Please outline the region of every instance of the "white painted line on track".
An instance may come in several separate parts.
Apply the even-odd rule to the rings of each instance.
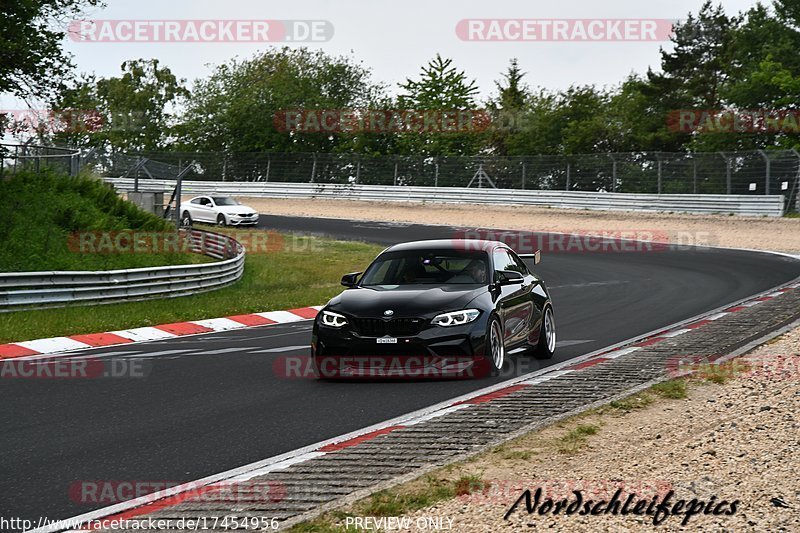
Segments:
[[[194,356],[213,355],[229,353],[247,351],[258,347],[239,347],[219,349],[215,350],[203,351],[198,351],[190,355]]]
[[[273,348],[256,350],[249,353],[275,353],[295,351],[302,350],[309,350],[311,345],[298,345],[296,346],[290,346]]]
[[[573,370],[558,370],[544,375],[538,376],[528,380],[520,382],[520,384],[530,385],[534,385],[543,383],[552,379],[555,379],[562,376],[573,372]]]
[[[630,347],[610,352],[611,353],[601,355],[602,358],[609,359],[615,359],[622,356],[629,354],[636,351],[641,349],[638,347]]]
[[[191,349],[178,349],[176,350],[170,350],[151,352],[144,352],[128,356],[127,357],[136,359],[141,358],[146,358],[159,357],[164,355],[175,354],[190,352],[195,351]]]
[[[312,459],[326,455],[326,452],[309,452],[302,455],[273,464],[262,468],[256,469],[227,480],[225,482],[237,482],[246,481],[255,477],[276,471],[285,469],[295,464],[301,463]]]
[[[565,347],[582,344],[586,343],[593,342],[593,340],[565,340],[561,341],[557,341],[557,347]]]
[[[411,426],[437,418],[472,406],[471,404],[461,404],[449,407],[430,413],[421,416],[407,421],[403,422],[402,426]]]
[[[660,335],[661,337],[668,338],[676,337],[693,330],[689,329],[678,329],[680,330],[671,331],[671,332]]]

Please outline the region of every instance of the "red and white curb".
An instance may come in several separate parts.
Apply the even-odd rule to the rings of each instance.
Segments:
[[[756,295],[675,324],[567,361],[475,391],[399,417],[254,463],[78,516],[61,522],[72,526],[54,524],[31,531],[39,533],[58,531],[84,531],[91,528],[73,529],[76,524],[85,524],[100,520],[106,521],[134,519],[176,505],[205,492],[234,483],[239,483],[295,465],[369,441],[386,434],[461,410],[502,398],[520,390],[621,357],[669,338],[688,333],[723,317],[757,305],[790,291],[800,289],[800,282],[791,284]]]
[[[205,334],[245,328],[282,324],[313,319],[322,307],[314,306],[281,311],[275,311],[231,316],[219,318],[182,322],[92,334],[85,334],[48,338],[4,344],[0,344],[0,360],[39,355],[50,355],[94,348],[154,341],[174,338],[183,336]]]

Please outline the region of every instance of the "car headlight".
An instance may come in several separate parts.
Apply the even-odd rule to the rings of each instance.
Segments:
[[[480,311],[475,309],[468,309],[464,310],[440,314],[433,318],[432,324],[444,327],[464,325],[473,321],[480,315]]]
[[[321,314],[321,322],[323,325],[336,328],[340,328],[347,324],[347,319],[342,315],[335,313],[327,311],[323,311]]]

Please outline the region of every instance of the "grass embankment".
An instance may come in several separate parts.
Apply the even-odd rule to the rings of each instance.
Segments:
[[[247,313],[294,308],[322,304],[342,290],[340,279],[344,273],[361,270],[378,254],[383,247],[356,242],[345,242],[307,237],[284,236],[282,249],[266,253],[249,253],[246,257],[245,271],[242,280],[231,286],[216,291],[185,297],[105,305],[0,313],[0,343],[74,334],[108,331],[188,320],[195,320]],[[245,230],[229,230],[232,235]]]
[[[175,228],[171,223],[140,209],[133,204],[118,197],[114,190],[101,181],[88,176],[72,177],[50,171],[40,173],[22,172],[0,182],[0,272],[12,272],[58,270],[102,270],[121,269],[201,262],[206,261],[205,257],[186,252],[150,253],[82,253],[77,245],[80,232],[117,232],[133,230],[139,232],[170,232]]]
[[[248,252],[243,279],[231,286],[220,290],[186,297],[113,304],[0,313],[0,344],[39,338],[124,329],[187,320],[193,320],[322,304],[341,290],[339,283],[342,274],[364,268],[382,248],[374,245],[310,238],[272,235],[281,246]],[[129,230],[169,234],[174,228],[171,223],[143,211],[121,198],[101,181],[88,177],[71,178],[60,174],[45,172],[39,174],[22,172],[0,183],[0,272],[63,270],[102,270],[134,268],[211,261],[207,257],[193,253],[149,251],[142,253],[80,253],[69,237],[81,232],[125,232]],[[225,230],[235,236],[242,230],[232,230]]]

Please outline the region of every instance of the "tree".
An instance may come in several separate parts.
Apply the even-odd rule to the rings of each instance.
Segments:
[[[507,155],[509,150],[508,144],[509,138],[517,127],[530,95],[530,90],[522,81],[526,73],[521,71],[516,58],[513,58],[501,80],[495,82],[497,95],[489,100],[487,107],[492,118],[492,126],[488,142],[492,153],[499,155]]]
[[[473,113],[476,109],[477,83],[455,67],[452,59],[445,59],[438,53],[428,64],[422,67],[418,79],[407,78],[406,82],[399,84],[403,92],[398,98],[398,105],[404,111],[415,112],[431,118],[427,123],[423,121],[422,126],[409,133],[400,134],[399,142],[404,152],[419,155],[442,156],[475,154],[480,148],[484,134],[480,133],[488,126],[488,118],[480,113]]]
[[[671,52],[661,51],[661,65],[663,73],[657,74],[649,73],[650,82],[657,87],[667,88],[678,95],[685,104],[711,109],[717,109],[722,103],[721,90],[729,74],[728,67],[732,53],[732,31],[738,23],[738,19],[727,17],[721,5],[714,8],[709,0],[707,0],[696,17],[690,13],[685,22],[674,26],[675,34],[673,38],[674,48]]]
[[[76,117],[90,117],[96,112],[99,119],[96,124],[88,124],[74,119],[66,130],[55,135],[55,141],[82,147],[110,147],[114,150],[132,152],[165,150],[172,141],[174,118],[170,108],[181,98],[189,95],[184,86],[185,80],[180,80],[166,67],[161,67],[158,59],[125,61],[121,66],[122,76],[98,79],[94,76],[86,76],[63,91],[53,102],[53,108],[57,114]]]
[[[370,70],[348,57],[330,56],[321,51],[285,48],[270,49],[250,59],[232,61],[218,67],[209,78],[196,81],[180,128],[180,143],[187,150],[231,152],[332,152],[344,146],[353,147],[365,142],[362,135],[354,141],[355,134],[286,127],[285,115],[286,111],[321,110],[339,111],[365,108],[380,100],[384,87],[372,83]]]
[[[85,8],[100,4],[99,0],[15,0],[3,2],[2,15],[0,21],[0,93],[10,93],[23,99],[32,98],[48,99],[55,94],[70,74],[73,67],[70,57],[62,50],[61,43],[65,36],[66,21],[71,17],[76,18],[80,16]]]

